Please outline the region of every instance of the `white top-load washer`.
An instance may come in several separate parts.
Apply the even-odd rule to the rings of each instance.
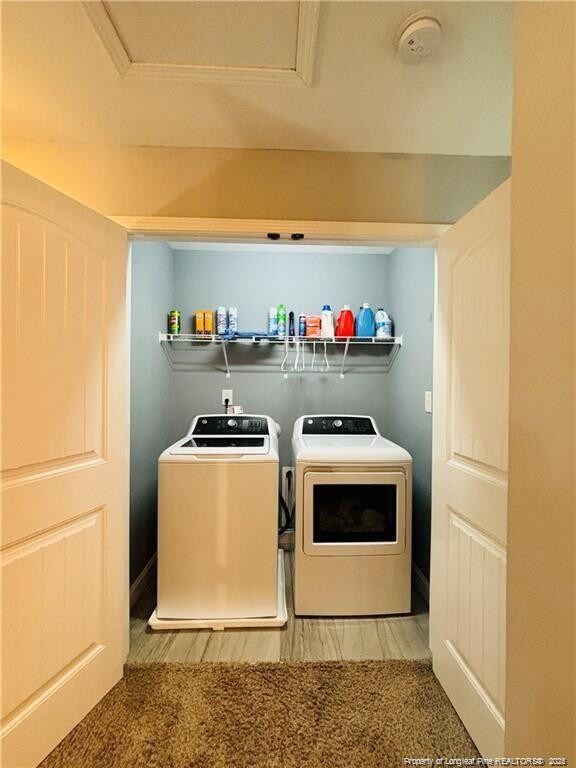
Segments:
[[[269,416],[208,414],[195,417],[187,434],[160,455],[158,467],[158,604],[149,622],[153,628],[249,626],[278,626],[285,623],[283,562],[278,555],[278,483],[279,465],[278,444],[279,426]]]
[[[373,418],[365,415],[305,415],[295,422],[292,442],[296,472],[295,557],[295,612],[299,615],[366,615],[410,612],[411,604],[411,536],[412,458],[406,450],[381,435]]]

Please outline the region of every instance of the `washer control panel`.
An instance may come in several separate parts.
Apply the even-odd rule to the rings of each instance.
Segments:
[[[192,434],[199,435],[269,435],[267,419],[261,417],[237,415],[223,415],[221,416],[198,416]]]
[[[330,416],[323,415],[321,416],[312,416],[303,418],[302,434],[322,434],[329,435],[340,434],[363,435],[373,435],[377,434],[371,419],[367,417],[362,417],[340,416],[336,415]]]

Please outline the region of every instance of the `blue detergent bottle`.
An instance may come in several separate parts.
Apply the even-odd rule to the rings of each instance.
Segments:
[[[375,318],[373,310],[370,307],[370,303],[363,303],[356,318],[356,337],[374,337],[375,333]]]

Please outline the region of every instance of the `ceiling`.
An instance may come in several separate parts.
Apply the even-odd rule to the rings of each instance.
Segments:
[[[468,155],[508,155],[510,150],[513,2],[390,2],[386,0],[309,2],[274,1],[128,2],[24,2],[3,2],[3,130],[5,139],[131,145],[332,150],[336,151]],[[443,24],[443,44],[440,52],[416,65],[404,64],[397,56],[394,42],[403,19],[422,8],[431,8]]]

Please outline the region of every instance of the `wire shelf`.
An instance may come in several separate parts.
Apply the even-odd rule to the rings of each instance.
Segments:
[[[397,352],[403,343],[403,336],[385,338],[373,337],[306,337],[257,335],[231,338],[214,334],[174,334],[159,332],[159,343],[163,345],[166,355],[170,359],[167,351],[173,344],[186,343],[192,345],[187,348],[191,351],[205,345],[213,344],[221,349],[224,361],[226,378],[231,378],[231,373],[227,350],[229,344],[236,344],[279,347],[284,349],[284,357],[280,366],[280,371],[286,379],[289,373],[306,373],[305,357],[312,353],[311,362],[307,372],[328,373],[331,367],[327,357],[327,346],[342,347],[342,359],[339,368],[340,378],[344,378],[349,350],[353,347],[395,348]],[[325,351],[321,363],[315,367],[317,349]],[[289,355],[295,353],[295,359],[291,365],[289,361]],[[309,351],[305,352],[307,346]]]
[[[237,337],[229,338],[225,336],[194,334],[174,334],[159,332],[159,342],[190,342],[226,344],[234,343],[255,344],[266,343],[274,345],[299,344],[329,344],[344,345],[348,344],[361,345],[382,345],[386,346],[393,345],[403,346],[403,337],[399,336],[387,338],[369,337],[332,337],[328,338],[318,337],[303,337],[291,336],[285,337],[261,335],[257,335],[246,337]]]

